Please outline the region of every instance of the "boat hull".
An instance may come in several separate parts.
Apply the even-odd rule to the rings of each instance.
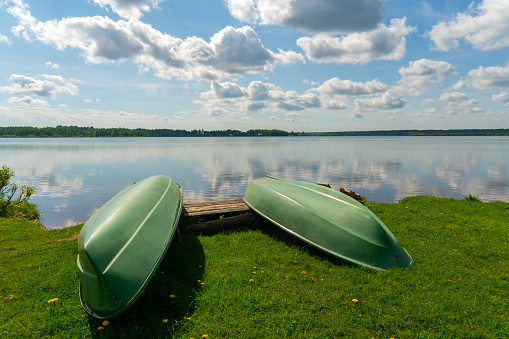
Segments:
[[[150,177],[127,187],[106,203],[90,217],[81,230],[78,240],[78,255],[77,262],[80,278],[80,295],[82,304],[87,313],[99,319],[111,319],[120,315],[134,303],[150,280],[165,254],[177,228],[182,206],[182,188],[167,176],[158,175]]]
[[[405,268],[413,266],[413,260],[382,221],[366,207],[354,199],[336,190],[320,185],[298,181],[277,179],[268,176],[264,178],[252,180],[246,189],[244,200],[249,207],[266,219],[298,238],[331,255],[350,262],[376,269],[384,270],[392,268]]]

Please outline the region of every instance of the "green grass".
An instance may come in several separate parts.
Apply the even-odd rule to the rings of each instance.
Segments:
[[[412,197],[395,204],[367,202],[368,207],[382,219],[415,260],[415,267],[405,270],[376,271],[341,262],[297,241],[273,226],[261,220],[239,230],[207,235],[184,234],[180,243],[173,242],[156,275],[136,303],[123,315],[100,330],[101,322],[87,316],[81,307],[78,294],[79,279],[76,266],[77,240],[48,242],[79,233],[80,226],[48,231],[41,229],[36,222],[19,219],[0,219],[0,338],[45,337],[109,337],[113,338],[152,337],[200,338],[205,334],[212,338],[509,338],[509,204],[500,202],[483,203],[475,199],[456,200],[427,197]],[[47,303],[51,298],[59,298],[55,303]]]

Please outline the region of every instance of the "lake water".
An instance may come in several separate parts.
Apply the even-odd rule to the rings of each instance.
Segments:
[[[129,184],[156,174],[167,175],[183,186],[185,202],[208,201],[242,197],[249,181],[266,175],[312,182],[325,182],[337,189],[342,187],[360,194],[372,201],[396,202],[407,196],[424,194],[461,199],[470,193],[485,201],[500,200],[509,202],[509,137],[226,137],[222,138],[96,138],[0,139],[0,165],[8,165],[15,173],[14,182],[36,186],[36,195],[30,200],[37,204],[43,215],[42,223],[48,228],[63,227],[86,221],[100,206]]]

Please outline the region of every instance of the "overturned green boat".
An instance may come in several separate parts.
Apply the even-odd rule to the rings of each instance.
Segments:
[[[87,313],[99,319],[111,319],[117,317],[130,307],[144,290],[163,258],[177,228],[182,206],[182,188],[167,176],[157,175],[145,179],[127,187],[106,203],[89,218],[79,234],[77,263],[80,277],[80,296],[82,304]]]
[[[362,204],[349,196],[338,191],[321,185],[292,180],[285,180],[268,177],[253,180],[249,183],[244,196],[245,203],[253,210],[269,221],[298,238],[331,255],[350,262],[376,269],[383,270],[394,268],[407,268],[413,266],[413,260],[387,227],[378,217]]]

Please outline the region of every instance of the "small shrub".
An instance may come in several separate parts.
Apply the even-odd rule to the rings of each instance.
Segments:
[[[36,205],[29,203],[28,201],[35,192],[35,188],[24,184],[19,185],[10,181],[14,174],[15,173],[6,166],[4,164],[0,170],[0,217],[20,217],[37,220],[41,217]],[[16,192],[17,194],[17,198],[15,198]]]
[[[475,196],[471,194],[467,195],[469,196],[464,196],[464,200],[474,202],[481,202],[481,200],[477,197],[479,196]]]

